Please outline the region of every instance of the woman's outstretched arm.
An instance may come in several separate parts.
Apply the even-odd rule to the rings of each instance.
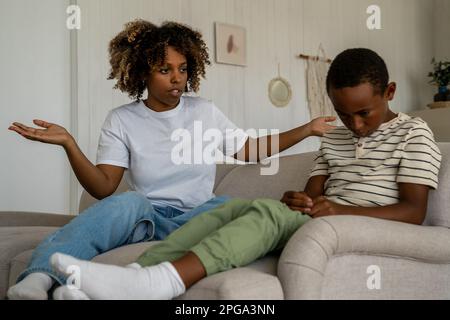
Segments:
[[[45,129],[40,129],[29,127],[21,123],[15,122],[8,129],[14,131],[21,135],[26,139],[46,143],[58,145],[63,147],[67,155],[72,168],[78,180],[85,190],[94,197],[98,199],[102,199],[114,193],[122,178],[125,168],[111,165],[95,165],[90,162],[80,149],[75,140],[67,131],[66,129],[61,126],[41,120],[33,120],[34,124]]]
[[[322,136],[327,132],[335,128],[336,127],[328,124],[328,122],[336,121],[336,117],[319,117],[304,125],[276,135],[265,136],[254,139],[250,137],[247,140],[243,148],[234,155],[233,156],[235,159],[247,162],[257,162],[267,157],[274,155],[287,149],[298,143],[309,136]]]

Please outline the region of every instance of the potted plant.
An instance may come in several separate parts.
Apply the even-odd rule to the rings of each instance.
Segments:
[[[434,102],[443,101],[450,101],[450,90],[448,90],[448,85],[450,82],[450,61],[442,61],[436,62],[434,57],[431,62],[433,64],[434,72],[429,72],[428,77],[430,77],[433,79],[429,83],[437,85],[439,89],[438,93],[434,97]]]

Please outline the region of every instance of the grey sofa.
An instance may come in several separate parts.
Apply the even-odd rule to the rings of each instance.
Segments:
[[[180,299],[397,299],[450,299],[450,143],[438,144],[443,154],[439,189],[430,193],[427,217],[423,226],[419,226],[385,220],[355,216],[334,216],[311,220],[296,232],[281,253],[274,253],[247,266],[231,270],[203,279],[188,290]],[[217,195],[227,194],[231,196],[251,199],[264,197],[279,199],[286,190],[303,190],[314,156],[313,152],[280,158],[279,173],[273,176],[260,176],[260,165],[220,165],[217,172],[215,191]],[[0,214],[0,298],[5,298],[6,289],[13,284],[18,274],[25,268],[33,249],[44,237],[69,221],[73,216],[32,213],[4,212]],[[154,243],[147,242],[114,249],[95,258],[98,262],[121,265],[127,265]],[[84,192],[80,202],[80,211],[96,201]],[[122,183],[117,192],[124,192],[127,186]]]

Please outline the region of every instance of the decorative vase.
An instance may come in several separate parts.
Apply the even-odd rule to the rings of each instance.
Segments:
[[[448,86],[440,86],[439,89],[438,93],[434,96],[434,102],[445,101],[450,101],[450,92],[447,87]]]

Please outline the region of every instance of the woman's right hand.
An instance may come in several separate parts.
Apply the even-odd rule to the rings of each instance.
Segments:
[[[78,180],[85,190],[94,197],[98,199],[102,199],[114,193],[122,178],[125,168],[112,165],[101,164],[96,166],[90,162],[80,149],[75,140],[62,126],[40,120],[33,120],[34,124],[45,129],[39,129],[26,126],[20,123],[14,122],[8,129],[18,133],[27,139],[52,144],[63,146],[73,170]]]
[[[21,135],[27,139],[35,141],[39,141],[45,143],[60,145],[66,147],[74,139],[67,131],[64,127],[51,123],[46,122],[42,120],[33,120],[33,124],[46,129],[38,129],[26,126],[23,124],[16,122],[13,123],[8,129],[16,132]]]

